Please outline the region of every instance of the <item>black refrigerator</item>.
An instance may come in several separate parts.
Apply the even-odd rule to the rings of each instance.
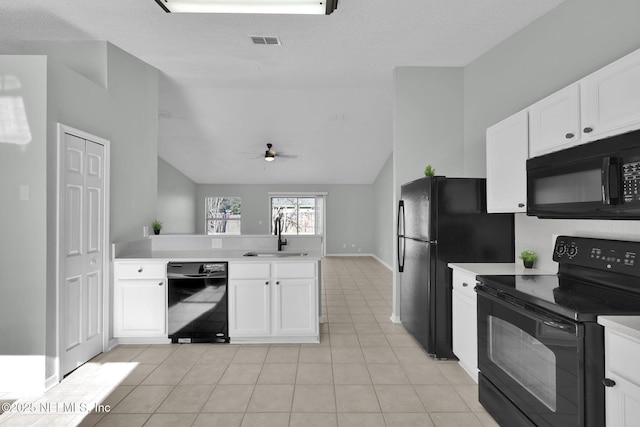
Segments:
[[[404,327],[421,344],[428,354],[436,358],[454,358],[452,350],[451,316],[452,292],[451,270],[446,264],[450,262],[514,262],[514,214],[487,214],[486,209],[486,180],[473,178],[449,178],[436,176],[423,178],[402,185],[398,211],[397,225],[400,310],[400,319]]]

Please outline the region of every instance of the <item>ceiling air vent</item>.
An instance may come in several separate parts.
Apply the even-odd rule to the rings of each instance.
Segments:
[[[260,45],[277,45],[277,46],[281,45],[281,41],[280,41],[279,37],[273,36],[250,36],[251,40],[252,40],[253,44]]]

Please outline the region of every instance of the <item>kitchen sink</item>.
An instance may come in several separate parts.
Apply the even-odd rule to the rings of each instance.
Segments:
[[[242,255],[248,257],[295,257],[306,256],[309,254],[302,252],[248,252]]]

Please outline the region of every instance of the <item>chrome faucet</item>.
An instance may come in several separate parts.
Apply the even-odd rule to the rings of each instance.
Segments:
[[[277,216],[274,222],[275,233],[278,237],[278,251],[282,251],[282,246],[283,246],[287,245],[287,241],[286,239],[282,240],[282,218],[279,214],[279,216]]]

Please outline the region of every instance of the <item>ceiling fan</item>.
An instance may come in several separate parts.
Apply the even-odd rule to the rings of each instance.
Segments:
[[[297,158],[297,156],[295,155],[290,155],[282,153],[277,153],[272,147],[274,146],[270,143],[267,143],[267,150],[265,151],[264,160],[269,162],[274,161],[276,157],[287,158]]]

